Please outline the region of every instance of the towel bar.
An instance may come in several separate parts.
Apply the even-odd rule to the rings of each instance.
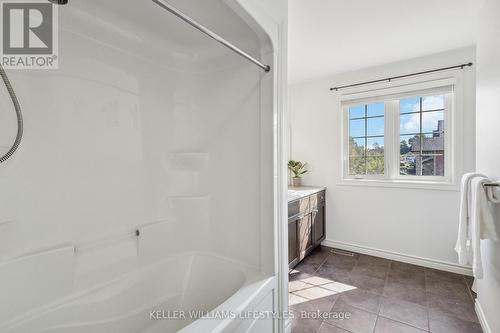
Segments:
[[[483,186],[488,187],[500,187],[500,183],[487,183],[483,184]]]

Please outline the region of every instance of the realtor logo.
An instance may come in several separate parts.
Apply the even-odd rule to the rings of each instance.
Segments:
[[[5,68],[24,69],[56,69],[58,65],[57,56],[58,45],[57,12],[57,6],[53,5],[46,0],[39,0],[37,1],[2,1],[1,6],[1,17],[2,21],[1,44],[2,53],[1,58],[1,63]]]

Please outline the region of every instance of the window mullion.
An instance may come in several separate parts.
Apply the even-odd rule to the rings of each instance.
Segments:
[[[419,155],[420,165],[419,176],[422,176],[423,174],[423,149],[424,141],[422,131],[423,133],[422,123],[423,117],[422,108],[423,110],[422,103],[423,99],[424,98],[420,97],[420,110],[419,115],[420,121],[419,140],[419,151],[420,157]]]
[[[444,162],[444,176],[451,180],[454,178],[454,171],[455,167],[452,167],[452,163],[455,159],[456,147],[454,140],[453,141],[455,130],[454,132],[455,126],[453,114],[451,111],[452,109],[452,95],[448,93],[445,97],[444,124],[444,155],[445,153]]]
[[[343,154],[342,169],[342,177],[346,177],[349,173],[350,161],[350,135],[349,112],[349,107],[342,107],[342,126],[341,130],[342,134],[342,150]]]
[[[365,145],[364,156],[365,176],[366,175],[368,174],[367,165],[367,152],[368,146],[367,141],[367,121],[368,123],[367,114],[368,116],[367,111],[368,106],[369,105],[365,104],[365,116],[364,120],[365,126],[365,134],[364,141]]]
[[[399,122],[399,114],[396,106],[397,102],[396,100],[392,100],[387,102],[387,109],[386,118],[387,122],[386,131],[386,159],[387,175],[389,179],[394,179],[396,175],[396,172],[399,168],[397,164],[399,159],[398,158],[399,143],[398,136],[399,138],[398,129],[396,126]]]

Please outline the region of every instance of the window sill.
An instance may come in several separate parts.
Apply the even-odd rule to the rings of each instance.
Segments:
[[[450,182],[430,181],[422,181],[400,180],[376,179],[355,179],[352,178],[348,179],[343,179],[337,184],[343,186],[353,186],[376,187],[401,188],[412,189],[432,190],[453,191],[460,191],[459,185]]]

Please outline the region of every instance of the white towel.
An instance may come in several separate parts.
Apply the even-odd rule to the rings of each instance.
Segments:
[[[500,203],[500,194],[497,187],[488,186],[487,188],[486,186],[487,192],[486,190],[488,199],[491,203],[496,203],[496,204]],[[500,185],[500,182],[497,183]]]
[[[470,196],[470,182],[472,178],[477,177],[487,177],[483,175],[478,173],[467,173],[462,177],[461,186],[461,196],[458,233],[458,237],[455,249],[458,255],[458,260],[460,265],[465,265],[471,261],[472,259],[470,248],[469,215],[470,209],[471,200],[469,200]]]
[[[497,238],[494,221],[487,195],[485,190],[483,184],[490,181],[484,175],[475,173],[464,174],[462,179],[460,217],[457,243],[455,249],[458,254],[460,265],[472,264],[474,277],[481,279],[483,276],[480,248],[480,239],[486,239],[497,240]]]

